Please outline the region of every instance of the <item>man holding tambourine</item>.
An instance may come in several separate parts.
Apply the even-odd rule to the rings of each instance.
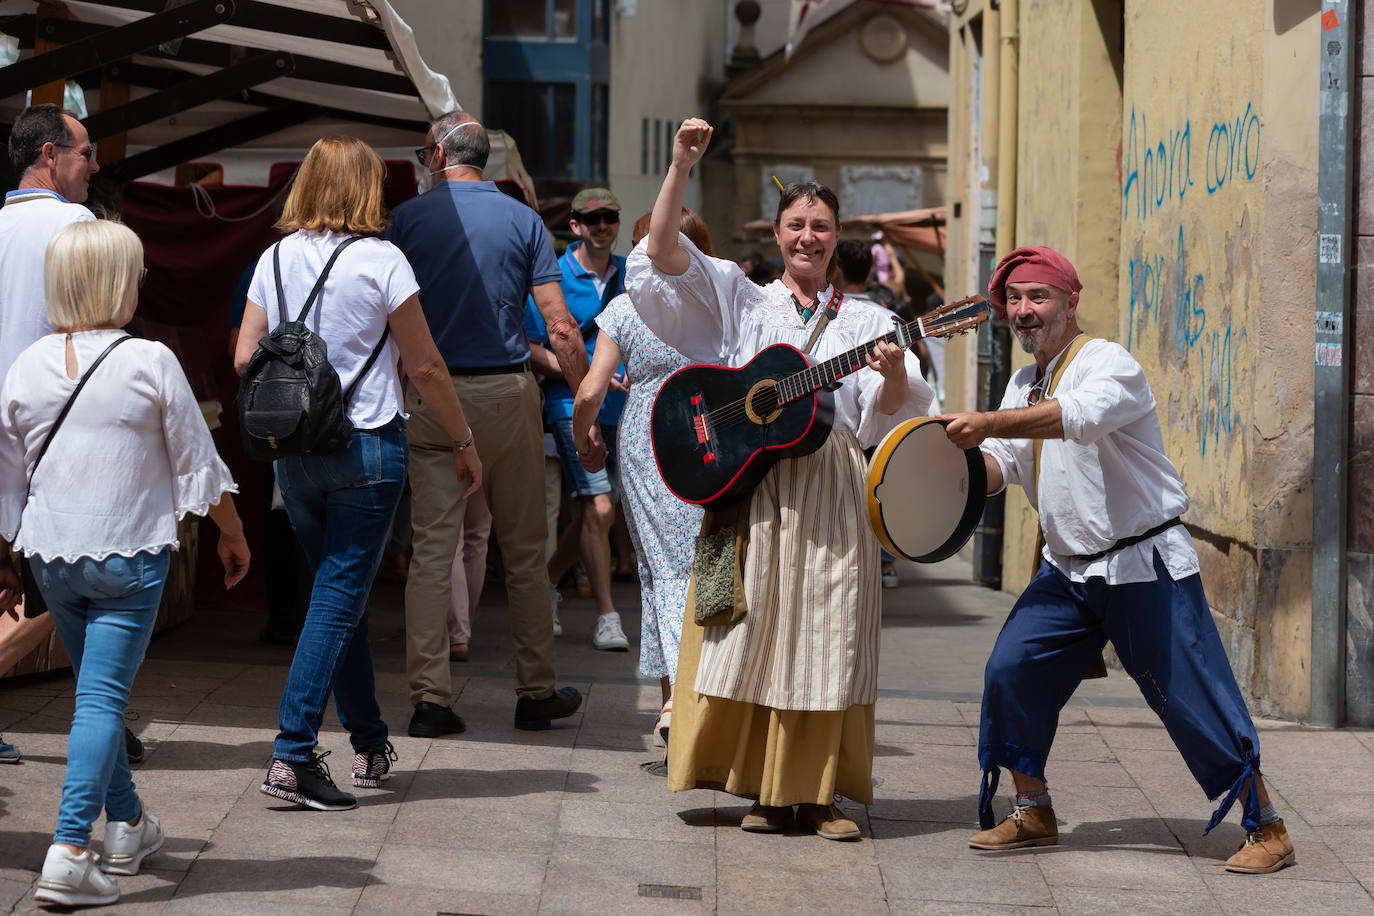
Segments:
[[[1019,483],[1038,512],[1046,546],[1039,569],[1009,614],[986,666],[978,756],[984,780],[979,804],[982,831],[970,839],[972,848],[998,850],[1057,844],[1057,828],[1044,770],[1060,712],[1109,639],[1210,800],[1225,795],[1206,830],[1217,825],[1239,797],[1247,840],[1225,864],[1228,872],[1268,873],[1295,862],[1292,843],[1260,777],[1259,740],[1207,606],[1192,539],[1180,521],[1189,501],[1176,469],[1165,454],[1153,395],[1139,363],[1118,343],[1084,337],[1075,320],[1082,286],[1071,262],[1049,247],[1021,247],[1002,258],[990,282],[989,299],[1035,362],[1013,375],[999,410],[946,416],[949,441],[961,448],[982,448],[989,495]],[[1011,771],[1017,794],[1012,814],[996,825],[991,805],[1002,766]]]

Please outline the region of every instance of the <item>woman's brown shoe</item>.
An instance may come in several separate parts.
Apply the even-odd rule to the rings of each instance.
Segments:
[[[469,649],[467,644],[451,644],[449,651],[449,656],[452,661],[466,662],[469,658]]]
[[[791,806],[766,806],[755,803],[741,821],[740,827],[745,831],[763,833],[777,833],[782,831],[785,827],[792,814]]]
[[[861,835],[859,828],[855,822],[845,816],[836,805],[800,804],[797,810],[797,822],[800,827],[812,829],[820,836],[826,839],[843,841],[860,839]]]
[[[986,850],[1008,850],[1026,847],[1051,846],[1057,844],[1057,821],[1052,807],[1036,807],[1018,806],[1013,808],[1012,813],[997,826],[974,835],[969,842],[971,848]]]
[[[1267,874],[1296,863],[1294,849],[1282,818],[1276,823],[1259,827],[1257,831],[1248,834],[1245,841],[1238,850],[1225,864],[1225,869],[1230,872],[1246,874]]]

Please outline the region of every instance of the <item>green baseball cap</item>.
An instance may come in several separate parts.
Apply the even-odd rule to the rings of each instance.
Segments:
[[[606,188],[587,188],[578,192],[573,199],[571,207],[573,213],[588,213],[600,210],[620,211],[621,207],[614,195]]]

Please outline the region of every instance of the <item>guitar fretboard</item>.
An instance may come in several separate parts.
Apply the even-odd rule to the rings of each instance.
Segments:
[[[785,378],[779,381],[776,390],[781,405],[810,395],[867,366],[876,346],[881,341],[900,345],[903,338],[907,347],[926,335],[919,318],[901,324],[891,332]]]

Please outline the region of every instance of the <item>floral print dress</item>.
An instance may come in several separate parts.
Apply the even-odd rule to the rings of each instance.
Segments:
[[[620,295],[596,318],[599,328],[620,347],[630,390],[617,433],[619,476],[632,541],[637,555],[642,599],[642,628],[639,672],[646,677],[675,679],[686,598],[694,554],[694,544],[704,512],[700,507],[681,501],[666,488],[655,461],[650,436],[650,417],[654,401],[668,375],[694,362],[658,339],[642,322],[628,295]]]

